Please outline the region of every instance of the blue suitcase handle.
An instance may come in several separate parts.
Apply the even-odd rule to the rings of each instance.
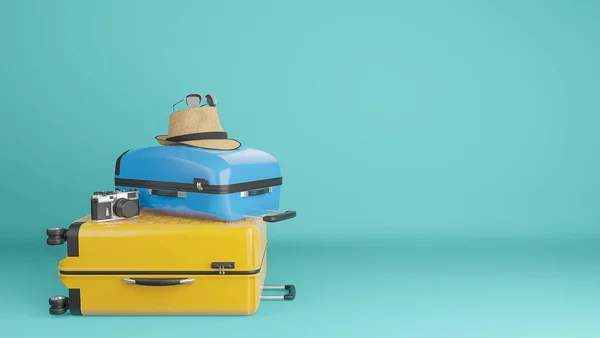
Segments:
[[[177,197],[177,191],[170,191],[158,190],[152,189],[151,191],[151,195],[161,196],[170,197]]]
[[[251,190],[247,192],[247,196],[256,196],[268,193],[271,191],[270,188],[261,188],[263,189],[259,189]]]
[[[148,189],[147,192],[151,195],[167,197],[176,197],[185,198],[186,196],[186,192],[182,192],[169,190]]]
[[[279,213],[278,213],[274,215],[270,215],[266,216],[263,217],[263,221],[268,222],[277,222],[293,218],[296,216],[296,211],[287,211]]]

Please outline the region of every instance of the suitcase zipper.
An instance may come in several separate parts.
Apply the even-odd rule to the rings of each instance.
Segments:
[[[263,267],[268,247],[268,243],[264,249],[264,250],[260,265],[257,270],[251,270],[225,271],[225,269],[231,269],[235,268],[235,262],[211,262],[211,269],[217,269],[219,270],[191,271],[113,271],[100,271],[96,270],[84,271],[71,271],[59,270],[59,273],[65,275],[227,275],[255,275],[260,273]]]
[[[267,179],[227,185],[210,185],[207,180],[195,178],[193,183],[168,182],[162,181],[144,180],[121,178],[115,178],[115,185],[119,186],[136,188],[157,189],[182,191],[189,192],[213,194],[228,194],[241,192],[245,192],[251,190],[269,188],[275,186],[282,185],[282,177]]]

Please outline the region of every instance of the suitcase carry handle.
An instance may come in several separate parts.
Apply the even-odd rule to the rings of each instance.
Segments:
[[[147,193],[151,195],[169,197],[178,197],[185,198],[186,196],[186,192],[180,191],[157,190],[155,190],[157,189],[147,189]]]
[[[276,215],[271,215],[265,216],[263,217],[263,221],[268,222],[277,222],[293,218],[296,216],[296,211],[295,211],[289,210],[291,211],[280,212],[282,211],[267,211],[271,213],[276,213]]]
[[[272,187],[265,187],[267,188],[263,188],[246,191],[241,192],[240,195],[242,197],[256,196],[269,193],[272,192]]]
[[[263,290],[287,290],[288,292],[287,294],[283,295],[261,295],[261,300],[292,300],[295,298],[296,294],[296,289],[294,285],[286,285],[282,286],[263,286]]]
[[[122,281],[127,284],[134,284],[144,286],[169,286],[185,284],[190,284],[194,282],[194,278],[169,278],[165,279],[159,278],[126,278]]]

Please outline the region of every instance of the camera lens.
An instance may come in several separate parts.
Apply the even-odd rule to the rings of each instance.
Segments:
[[[138,214],[138,205],[137,201],[122,198],[115,201],[114,206],[114,212],[117,216],[125,218],[130,218]]]

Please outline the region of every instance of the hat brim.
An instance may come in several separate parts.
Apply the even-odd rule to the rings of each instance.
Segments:
[[[213,139],[197,140],[178,142],[167,141],[167,135],[161,135],[155,137],[159,144],[164,145],[187,145],[200,148],[216,150],[234,150],[240,147],[242,145],[239,141],[232,139]]]

